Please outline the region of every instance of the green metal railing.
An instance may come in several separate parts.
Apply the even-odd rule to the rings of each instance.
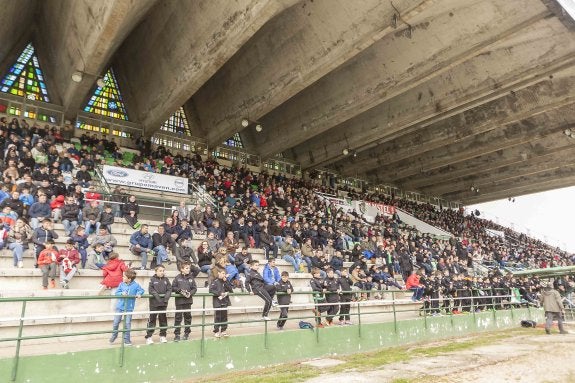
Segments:
[[[21,303],[20,317],[14,318],[0,318],[0,322],[18,322],[17,337],[0,338],[0,344],[4,342],[16,342],[11,378],[14,382],[17,376],[22,342],[43,339],[109,334],[113,331],[109,329],[104,330],[75,332],[68,333],[24,336],[25,321],[46,319],[96,316],[114,316],[119,314],[115,312],[78,314],[37,317],[26,317],[26,312],[29,307],[29,303],[38,302],[125,299],[136,298],[133,296],[88,296],[28,297],[0,298],[0,303]],[[395,334],[398,335],[398,314],[403,313],[416,312],[424,318],[426,329],[429,316],[433,315],[432,311],[443,310],[439,303],[445,300],[427,300],[415,303],[408,299],[397,299],[396,295],[410,293],[402,291],[379,291],[372,290],[348,292],[356,296],[375,293],[390,296],[391,300],[380,300],[382,308],[366,312],[361,309],[372,301],[352,301],[348,304],[357,311],[350,311],[349,316],[357,318],[357,325],[358,337],[361,338],[363,320],[368,316],[383,314],[392,315]],[[492,296],[474,296],[454,298],[448,306],[442,306],[453,322],[453,308],[460,307],[475,317],[477,309],[482,308],[486,311],[492,311],[495,320],[498,309],[510,308],[512,317],[515,304],[511,303],[511,295],[496,295]],[[192,328],[201,327],[200,350],[201,357],[205,357],[206,327],[216,324],[207,320],[208,312],[218,310],[214,308],[207,308],[206,299],[214,296],[207,293],[198,293],[193,296],[202,300],[201,309],[191,308],[190,313],[198,312],[201,316],[200,323],[191,325]],[[269,333],[268,320],[237,320],[225,322],[229,325],[263,322],[263,348],[268,350],[268,339]],[[349,302],[328,303],[314,300],[314,302],[298,304],[290,304],[289,308],[298,308],[302,310],[316,309],[321,306],[342,305]],[[314,320],[316,324],[321,322],[321,312],[313,310],[313,315],[299,315],[280,319],[288,321]],[[121,350],[118,363],[122,367],[124,363],[125,344],[124,333],[127,332],[125,319],[123,321],[123,328],[118,330],[121,340]],[[124,311],[123,315],[147,315],[152,312],[162,312],[173,313],[179,310],[167,310],[163,311],[137,311],[128,313]],[[262,307],[230,306],[226,310],[260,309]],[[315,325],[314,329],[316,342],[320,342],[320,333],[323,327]],[[155,330],[166,329],[185,328],[185,325],[179,326],[154,327]],[[129,332],[141,332],[148,331],[147,327],[131,328]],[[292,292],[292,295],[313,295],[309,292]],[[229,296],[247,296],[247,293],[234,293]],[[420,305],[423,302],[423,307],[414,308],[413,304]],[[141,297],[149,299],[150,295],[145,295]],[[389,322],[382,319],[377,322]],[[508,298],[510,302],[504,302]],[[336,313],[334,318],[340,314]]]

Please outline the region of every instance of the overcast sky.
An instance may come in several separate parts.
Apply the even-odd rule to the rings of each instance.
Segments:
[[[552,245],[560,247],[571,252],[575,252],[575,186],[541,193],[515,197],[515,202],[511,202],[507,199],[469,206],[466,209],[479,209],[482,218],[488,218],[505,226],[509,226],[535,237],[544,240],[547,236],[547,242]]]

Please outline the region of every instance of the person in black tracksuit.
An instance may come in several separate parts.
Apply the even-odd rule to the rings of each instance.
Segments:
[[[339,285],[340,297],[340,302],[339,319],[340,325],[346,324],[351,325],[352,323],[350,319],[350,303],[352,299],[352,290],[353,282],[349,277],[347,268],[343,268],[341,271],[341,275],[338,281]]]
[[[281,330],[284,326],[286,322],[288,315],[289,305],[291,302],[291,294],[293,291],[293,287],[289,279],[289,272],[285,271],[281,273],[281,279],[278,283],[276,290],[279,293],[285,293],[283,294],[278,294],[278,303],[280,306],[280,314],[279,319],[277,323],[277,328]]]
[[[448,315],[452,310],[452,302],[456,292],[454,288],[453,281],[450,275],[448,270],[446,270],[440,282],[442,290],[443,302],[442,307]]]
[[[227,337],[228,335],[226,331],[227,329],[228,314],[227,307],[231,305],[231,301],[229,297],[229,293],[233,292],[233,288],[230,282],[226,278],[225,268],[218,271],[218,277],[212,281],[209,287],[209,292],[213,294],[212,301],[212,305],[214,309],[214,329],[213,331],[216,338],[218,338],[222,336]]]
[[[327,270],[327,276],[324,281],[324,286],[326,293],[325,295],[327,303],[333,303],[327,306],[327,315],[326,317],[328,325],[332,325],[333,320],[334,316],[338,314],[339,308],[339,284],[338,280],[335,276],[333,269],[329,268]]]
[[[191,306],[193,302],[193,296],[197,291],[197,286],[193,276],[190,272],[191,266],[189,263],[184,263],[180,265],[180,274],[175,277],[172,283],[172,291],[180,295],[175,298],[176,311],[174,323],[175,328],[174,333],[175,336],[174,341],[178,342],[180,339],[182,317],[184,322],[184,335],[183,340],[188,340],[191,329],[191,323],[192,319],[191,312]]]
[[[172,286],[168,278],[164,276],[165,268],[159,264],[155,269],[155,275],[151,277],[148,289],[149,294],[153,296],[149,298],[149,307],[150,311],[163,311],[159,313],[150,313],[149,320],[147,326],[147,332],[145,337],[149,345],[154,342],[151,340],[156,324],[157,317],[159,321],[160,331],[160,342],[166,343],[167,323],[166,309],[172,292]]]
[[[313,298],[316,305],[313,311],[316,318],[316,323],[318,327],[323,327],[321,320],[321,313],[327,311],[327,306],[322,304],[326,302],[324,294],[326,291],[324,288],[324,281],[321,277],[320,270],[317,268],[312,268],[312,277],[313,277],[310,281],[310,285],[312,289],[313,293]]]
[[[264,306],[262,314],[262,318],[265,320],[269,320],[268,314],[272,306],[273,298],[276,292],[276,285],[266,285],[262,276],[258,271],[259,261],[253,259],[250,263],[250,269],[246,276],[245,285],[247,291],[251,294],[255,294],[264,300]]]

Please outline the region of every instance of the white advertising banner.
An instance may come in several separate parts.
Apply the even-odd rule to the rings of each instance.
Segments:
[[[103,170],[103,175],[106,181],[110,184],[124,185],[125,186],[177,193],[188,194],[188,178],[178,177],[126,168],[104,165]]]

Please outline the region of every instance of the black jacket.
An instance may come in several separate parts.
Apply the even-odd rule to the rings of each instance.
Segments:
[[[288,289],[292,292],[294,291],[293,287],[290,281],[285,282],[281,279],[276,286],[276,292],[281,293],[285,293],[283,294],[278,294],[277,297],[279,306],[280,305],[289,305],[291,302],[291,292],[290,294],[286,294]]]
[[[186,275],[179,273],[174,279],[172,283],[172,290],[173,292],[181,295],[182,291],[187,291],[191,293],[190,297],[188,298],[181,296],[176,297],[175,300],[176,305],[187,304],[193,304],[193,296],[197,291],[197,286],[193,276],[191,273]]]
[[[262,275],[260,274],[255,270],[249,269],[251,270],[247,273],[245,282],[245,286],[248,292],[251,292],[255,290],[263,290],[265,285],[265,282]]]
[[[171,295],[172,289],[172,285],[167,277],[158,278],[155,274],[150,280],[148,290],[149,294],[153,296],[149,298],[149,306],[151,311],[159,309],[165,309],[167,306]]]
[[[339,301],[338,289],[340,287],[338,279],[335,277],[331,278],[327,277],[324,281],[324,288],[327,290],[326,295],[326,300],[329,302],[335,302]]]
[[[209,291],[213,295],[213,299],[212,306],[215,308],[219,308],[231,306],[231,301],[228,295],[223,298],[221,300],[220,298],[225,292],[232,293],[233,289],[231,285],[228,281],[217,278],[210,284]]]
[[[78,205],[76,204],[65,204],[64,206],[63,204],[61,215],[62,213],[62,220],[64,220],[77,221],[78,219],[79,212],[80,210]]]

